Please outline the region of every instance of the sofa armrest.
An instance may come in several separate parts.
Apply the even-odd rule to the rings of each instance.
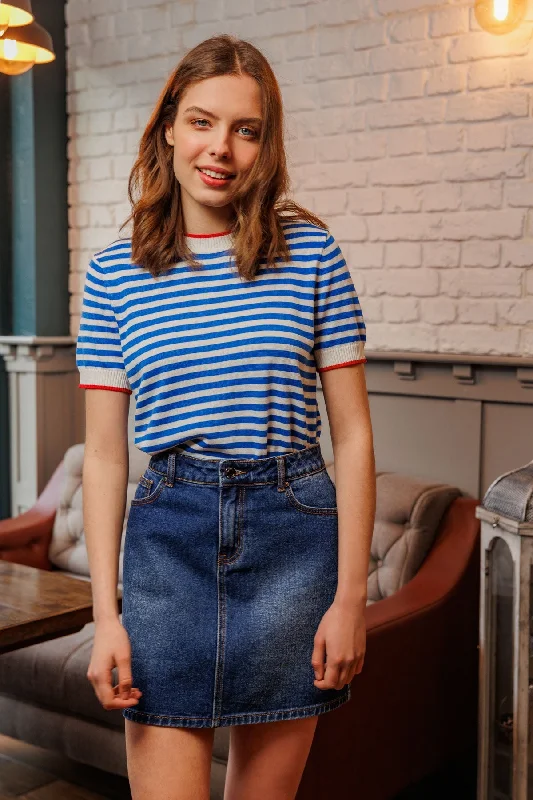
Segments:
[[[332,713],[320,716],[296,800],[322,800],[326,797],[363,797],[367,800],[386,800],[476,744],[477,733],[478,638],[480,525],[474,513],[478,501],[460,496],[450,505],[442,521],[435,543],[415,577],[391,597],[376,602],[366,608],[367,648],[362,672],[354,677],[351,686],[351,700]]]
[[[0,521],[0,560],[23,564],[49,570],[55,568],[47,555],[51,539],[56,512],[59,502],[63,471],[62,462],[55,471],[35,504],[32,508],[16,517]]]

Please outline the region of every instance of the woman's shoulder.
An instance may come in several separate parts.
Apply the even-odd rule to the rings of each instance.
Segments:
[[[91,263],[98,272],[103,275],[116,277],[118,273],[124,274],[124,270],[131,268],[131,238],[121,238],[114,241],[94,253],[91,259]]]
[[[324,247],[331,234],[328,229],[306,220],[293,218],[291,219],[282,219],[281,223],[283,228],[286,241],[291,251],[300,252],[303,250],[320,253]]]

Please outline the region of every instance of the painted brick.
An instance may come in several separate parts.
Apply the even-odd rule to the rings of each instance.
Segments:
[[[496,325],[497,318],[496,303],[495,301],[470,298],[462,298],[457,301],[458,321],[464,323]]]
[[[397,44],[375,49],[370,52],[370,64],[373,72],[378,73],[382,72],[392,73],[398,70],[440,66],[445,63],[445,51],[443,42],[437,41],[427,41],[410,44]]]
[[[428,96],[452,94],[465,91],[466,81],[466,71],[462,66],[454,67],[448,65],[444,67],[438,67],[427,70],[428,77],[426,84],[426,92]]]
[[[317,209],[318,214],[323,216],[327,221],[331,216],[331,231],[338,240],[343,243],[343,251],[347,243],[356,242],[363,242],[367,240],[367,231],[366,220],[361,217],[344,215],[340,214],[333,217],[331,212]]]
[[[451,211],[459,209],[461,205],[461,187],[450,183],[436,183],[424,187],[422,195],[422,209],[429,212],[434,211]]]
[[[442,173],[444,178],[451,181],[472,181],[505,178],[526,177],[526,167],[527,151],[507,151],[503,153],[496,151],[487,151],[476,154],[466,153],[448,154],[442,157]]]
[[[365,297],[363,301],[362,301],[360,296],[359,299],[365,321],[366,324],[379,322],[383,321],[383,313],[382,304],[383,302],[381,298],[377,298]]]
[[[178,26],[190,24],[194,21],[194,2],[185,2],[181,1],[172,3],[170,7],[171,19],[171,24],[174,26]],[[230,19],[233,15],[230,11],[231,5],[228,8],[228,16]],[[242,0],[238,0],[240,9],[242,9]],[[226,0],[226,4],[230,4],[230,0]],[[235,0],[234,1],[233,5],[236,5]],[[240,17],[240,13],[236,15]]]
[[[141,32],[141,16],[139,11],[131,11],[122,12],[115,15],[114,21],[115,35],[120,37],[125,36],[138,36]]]
[[[383,194],[381,190],[373,188],[364,188],[362,189],[353,189],[349,191],[349,195],[348,208],[351,213],[360,214],[372,214],[381,213],[383,209]]]
[[[370,166],[370,180],[372,184],[392,186],[397,185],[415,185],[438,181],[442,175],[442,164],[435,159],[429,159],[425,156],[407,156],[400,159],[391,159],[379,162],[373,162]]]
[[[355,79],[354,86],[353,102],[356,104],[363,104],[369,102],[376,102],[384,100],[387,93],[387,89],[385,76],[384,75],[366,77],[362,76]]]
[[[531,33],[529,26],[515,30],[511,36],[488,36],[486,32],[471,32],[451,40],[448,55],[450,63],[477,61],[481,59],[502,57],[507,58],[514,56],[526,55],[530,49]]]
[[[380,270],[369,270],[365,272],[365,280],[366,290],[369,295],[382,295],[423,297],[436,296],[438,292],[439,284],[437,272],[427,269],[382,269]]]
[[[506,90],[448,97],[447,101],[446,120],[451,122],[458,121],[468,122],[494,120],[510,117],[524,117],[528,115],[528,106],[529,96],[527,92],[520,90]]]
[[[502,248],[501,267],[533,267],[533,241],[529,240],[523,240],[521,241],[503,241]],[[529,275],[533,280],[533,272]]]
[[[533,120],[521,121],[511,121],[509,124],[509,147],[524,146],[533,146]]]
[[[505,190],[506,204],[511,207],[533,207],[533,184],[529,181],[508,181],[505,185]]]
[[[388,136],[386,133],[365,133],[351,135],[351,150],[350,155],[352,160],[363,160],[384,158],[387,152],[387,148],[390,147]]]
[[[525,356],[533,356],[533,330],[525,330],[525,329],[521,331],[521,345],[520,352]]]
[[[405,350],[411,352],[438,352],[438,344],[437,329],[424,323],[401,324],[385,323],[372,325],[367,334],[367,349],[371,350],[390,351]]]
[[[391,43],[397,43],[413,41],[418,41],[427,38],[428,21],[426,15],[415,14],[393,18],[388,21],[387,30],[388,36]]]
[[[515,352],[519,341],[519,330],[499,330],[489,326],[470,326],[449,325],[438,328],[439,347],[442,352],[463,353],[494,355],[509,355]]]
[[[501,249],[501,244],[498,242],[494,242],[471,240],[462,243],[462,266],[467,267],[478,267],[493,268],[500,265]],[[508,245],[515,246],[515,242],[509,242]],[[523,266],[520,264],[513,264],[513,266]],[[504,262],[501,266],[505,266]]]
[[[439,298],[427,297],[420,301],[420,319],[424,322],[436,325],[449,324],[455,322],[457,314],[455,302],[448,298]]]
[[[378,243],[373,243],[366,242],[362,243],[350,243],[346,248],[346,259],[351,265],[354,270],[365,269],[365,270],[380,267],[384,264],[384,251],[385,245]]]
[[[506,148],[507,128],[507,123],[503,122],[500,123],[476,124],[473,128],[466,131],[466,146],[468,150],[475,151],[491,150],[498,149],[502,150]]]
[[[429,242],[422,245],[423,260],[423,264],[433,268],[451,268],[458,267],[460,262],[460,244],[452,242]]]
[[[384,321],[393,323],[398,322],[415,322],[420,319],[419,302],[417,298],[408,297],[404,298],[392,297],[385,297],[382,301]]]
[[[347,45],[354,50],[362,49],[364,50],[385,45],[387,40],[386,35],[386,23],[382,20],[374,20],[366,22],[360,22],[351,28],[351,35]]]
[[[342,106],[347,106],[352,104],[354,96],[354,80],[350,79],[344,79],[342,80],[325,82],[318,85],[320,103],[323,108]]]
[[[411,268],[421,266],[422,262],[422,247],[419,243],[403,242],[395,242],[394,244],[385,244],[385,266],[389,268]]]
[[[425,78],[425,73],[422,71],[410,71],[406,72],[397,72],[390,75],[388,96],[390,100],[413,98],[418,98],[424,96]]]
[[[391,213],[416,212],[421,210],[422,206],[422,202],[423,188],[401,187],[387,188],[384,191],[384,212]]]
[[[503,193],[503,186],[501,181],[480,181],[476,182],[465,183],[461,188],[462,190],[463,210],[494,209],[502,207]]]
[[[423,99],[382,103],[371,107],[367,113],[368,127],[373,128],[383,128],[403,126],[413,126],[423,124],[437,123],[444,120],[445,102],[444,98]]]
[[[451,7],[434,11],[429,16],[429,36],[433,38],[450,36],[468,33],[469,27],[469,19],[468,8]]]
[[[463,126],[455,125],[428,127],[426,133],[426,144],[428,153],[435,153],[454,152],[462,149],[465,135]]]
[[[512,301],[498,301],[497,305],[499,321],[516,325],[529,325],[533,324],[533,303],[530,298]]]
[[[480,61],[469,65],[467,85],[469,91],[481,89],[489,89],[502,87],[507,85],[508,81],[508,72],[507,65],[498,59]]]
[[[426,136],[423,129],[412,129],[401,128],[388,131],[386,136],[387,146],[387,154],[392,157],[421,154],[425,153]]]
[[[305,82],[320,82],[325,80],[338,79],[347,79],[351,80],[355,77],[369,74],[371,71],[369,64],[369,55],[367,52],[347,51],[341,54],[317,56],[313,59],[305,60],[302,65],[304,78]]]

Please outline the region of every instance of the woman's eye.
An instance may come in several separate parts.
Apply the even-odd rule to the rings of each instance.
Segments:
[[[239,129],[241,131],[248,131],[248,133],[245,138],[255,138],[257,135],[256,131],[250,128],[244,126]]]
[[[193,125],[195,125],[198,123],[200,123],[205,122],[205,123],[209,124],[207,120],[203,119],[199,119],[197,120],[193,120]],[[201,126],[199,127],[203,127],[205,126]]]

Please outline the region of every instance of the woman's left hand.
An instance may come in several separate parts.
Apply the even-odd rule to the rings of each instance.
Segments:
[[[361,672],[363,665],[366,648],[366,627],[363,607],[357,605],[352,608],[334,601],[322,618],[314,638],[314,646],[311,663],[315,673],[314,685],[321,689],[341,689],[352,681],[354,675]]]

